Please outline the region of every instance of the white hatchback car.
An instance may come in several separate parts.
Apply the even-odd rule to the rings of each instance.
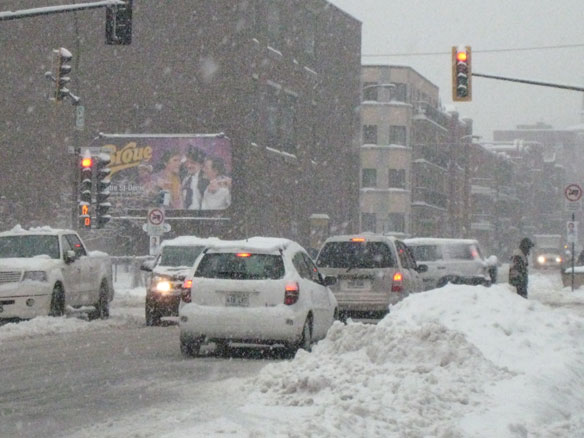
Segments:
[[[337,315],[337,301],[327,285],[335,283],[335,278],[323,278],[307,253],[300,245],[290,240],[279,238],[254,237],[246,240],[236,241],[222,241],[209,245],[197,259],[191,273],[187,278],[179,310],[180,344],[182,353],[187,356],[197,356],[203,342],[212,341],[222,351],[229,342],[260,344],[282,344],[293,353],[300,348],[310,350],[311,343],[324,338]]]
[[[492,279],[496,274],[489,273],[492,269],[496,269],[496,259],[487,261],[482,255],[478,241],[471,239],[437,238],[412,238],[405,240],[406,245],[411,249],[417,262],[423,263],[428,266],[428,270],[421,274],[425,290],[441,287],[448,283],[459,284],[481,285],[490,286]]]

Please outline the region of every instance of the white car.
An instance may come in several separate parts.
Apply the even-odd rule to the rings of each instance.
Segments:
[[[337,314],[337,301],[328,286],[336,281],[329,277],[323,278],[304,248],[290,240],[279,238],[254,237],[246,240],[218,242],[207,247],[196,261],[191,275],[187,278],[179,310],[180,344],[182,353],[187,356],[197,356],[203,342],[213,341],[221,351],[229,342],[259,344],[281,344],[292,352],[302,348],[309,351],[312,343],[325,337]]]
[[[459,284],[481,285],[490,286],[492,279],[496,277],[496,257],[492,256],[486,261],[482,255],[478,241],[473,239],[435,238],[411,238],[404,241],[412,251],[417,262],[423,263],[428,266],[428,270],[421,274],[425,290],[441,287],[448,283]]]

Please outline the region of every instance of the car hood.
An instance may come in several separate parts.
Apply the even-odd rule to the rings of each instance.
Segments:
[[[33,271],[50,270],[60,263],[60,259],[52,259],[46,256],[39,256],[31,258],[0,258],[0,271]]]
[[[166,266],[156,266],[153,271],[153,275],[172,277],[186,276],[192,267],[184,266],[178,267]]]

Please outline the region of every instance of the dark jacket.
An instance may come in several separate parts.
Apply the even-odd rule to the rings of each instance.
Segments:
[[[528,281],[528,260],[526,255],[520,250],[516,249],[513,253],[509,269],[509,283],[514,286],[522,286],[527,287]]]

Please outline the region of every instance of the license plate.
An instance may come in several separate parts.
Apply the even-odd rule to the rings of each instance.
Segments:
[[[242,307],[249,307],[249,295],[244,293],[231,293],[226,295],[225,302],[225,306]]]
[[[363,279],[353,279],[347,281],[347,287],[353,289],[362,289],[366,287],[366,281]]]

